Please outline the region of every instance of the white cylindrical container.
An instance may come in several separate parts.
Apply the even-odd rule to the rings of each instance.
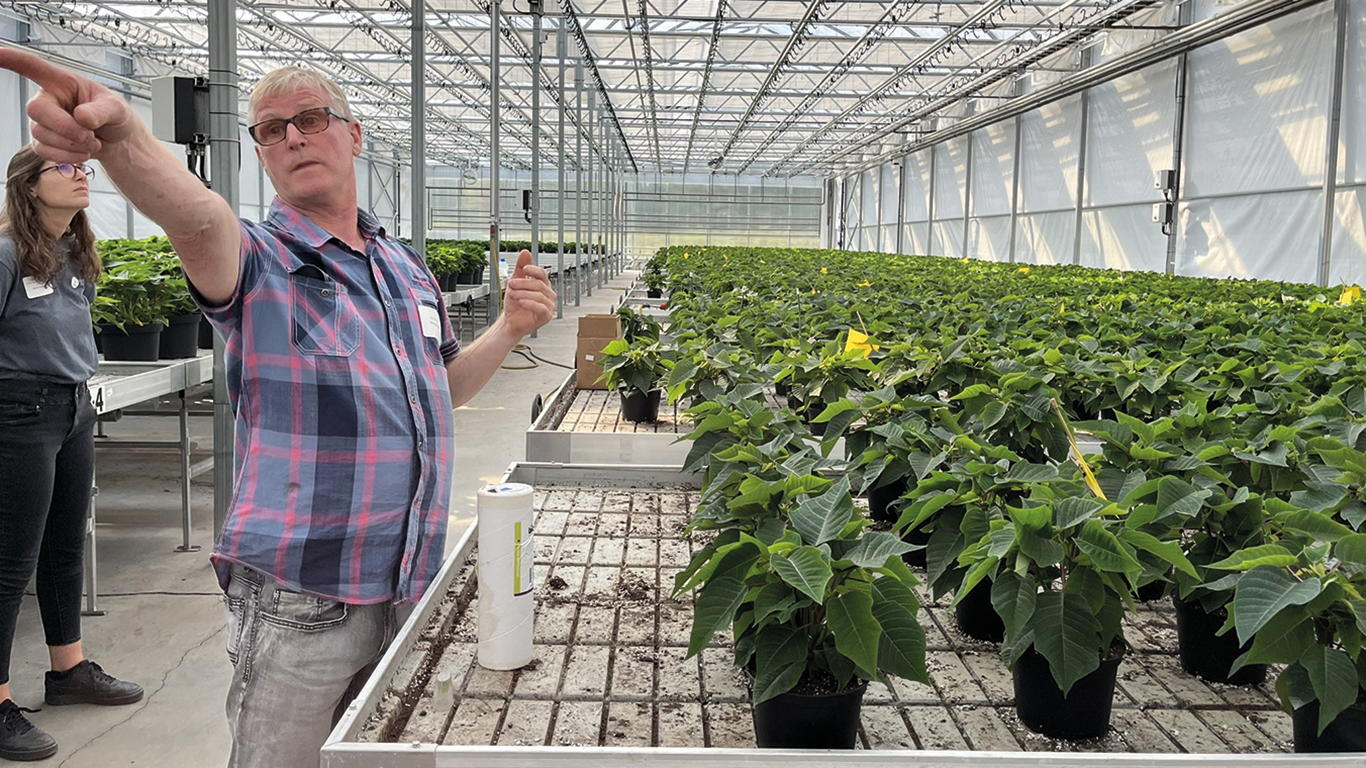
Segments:
[[[533,657],[534,590],[533,577],[534,547],[532,537],[533,509],[533,488],[520,482],[484,486],[478,493],[478,663],[485,668],[497,670],[517,669],[529,663]]]

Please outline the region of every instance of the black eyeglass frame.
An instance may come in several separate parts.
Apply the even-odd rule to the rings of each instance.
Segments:
[[[273,146],[284,141],[287,136],[288,125],[293,125],[302,135],[311,135],[323,132],[331,125],[331,118],[336,118],[349,123],[350,119],[339,113],[329,106],[324,106],[303,110],[289,118],[274,118],[261,121],[248,127],[249,134],[255,143],[260,146]],[[320,111],[324,112],[330,119],[320,128],[314,131],[307,131],[297,121],[304,115]],[[281,123],[285,125],[279,140],[267,143],[258,138],[257,131],[262,125]]]
[[[59,164],[39,170],[34,175],[34,179],[49,171],[57,170],[60,176],[69,180],[75,180],[77,170],[81,171],[87,181],[93,180],[96,174],[94,168],[84,163],[59,163]],[[70,169],[70,174],[62,170],[64,167]]]

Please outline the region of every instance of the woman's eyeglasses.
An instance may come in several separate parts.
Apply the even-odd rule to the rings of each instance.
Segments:
[[[78,171],[88,180],[92,180],[95,176],[95,172],[93,168],[83,163],[79,164],[62,163],[51,167],[40,170],[36,175],[40,175],[49,171],[56,171],[65,178],[74,180]]]

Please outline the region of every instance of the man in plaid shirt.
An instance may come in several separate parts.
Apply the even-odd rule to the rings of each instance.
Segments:
[[[206,189],[151,133],[122,98],[89,79],[61,70],[26,52],[2,50],[0,65],[35,80],[43,89],[28,107],[38,154],[60,163],[97,159],[132,204],[167,231],[205,313],[226,340],[229,390],[236,414],[236,493],[213,557],[229,613],[228,654],[236,669],[226,707],[234,746],[229,766],[316,766],[325,736],[398,631],[397,604],[418,600],[442,561],[454,442],[452,408],[466,402],[486,384],[518,341],[551,319],[556,301],[546,273],[523,252],[507,287],[504,315],[477,341],[462,351],[434,280],[421,255],[387,235],[372,214],[358,210],[354,161],[362,146],[362,131],[337,83],[313,71],[288,67],[267,75],[251,93],[250,130],[258,157],[278,192],[265,223],[238,221],[222,198]]]

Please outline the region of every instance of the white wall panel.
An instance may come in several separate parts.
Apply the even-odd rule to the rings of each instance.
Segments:
[[[1366,207],[1366,187],[1358,186],[1339,190],[1336,197],[1335,224],[1333,239],[1333,258],[1328,281],[1329,285],[1347,284],[1366,285]]]
[[[1154,184],[1155,172],[1172,167],[1175,100],[1176,61],[1167,61],[1090,89],[1085,194],[1086,206],[1160,201],[1163,197]]]
[[[86,211],[97,239],[120,238],[127,237],[127,207],[124,198],[116,192],[100,192],[92,189],[89,206]]]
[[[1151,221],[1151,204],[1145,204],[1091,209],[1084,212],[1080,262],[1084,266],[1125,270],[1165,271],[1167,239],[1159,226]]]
[[[924,255],[928,253],[928,241],[929,225],[927,221],[903,224],[902,252],[908,254]]]
[[[879,172],[877,168],[862,171],[860,175],[860,212],[861,234],[861,250],[878,250],[878,218],[880,201],[879,197],[880,187]]]
[[[969,230],[969,242],[966,255],[973,258],[990,261],[1009,261],[1010,216],[999,216],[975,218],[971,220]]]
[[[1309,190],[1283,193],[1183,201],[1178,214],[1177,274],[1222,278],[1229,277],[1314,282],[1317,270],[1317,247],[1321,225],[1321,190]]]
[[[1016,261],[1025,264],[1072,264],[1075,226],[1075,211],[1028,214],[1019,214],[1016,244]]]
[[[1339,157],[1339,182],[1366,183],[1366,0],[1353,0],[1349,5],[1348,41]]]
[[[932,255],[957,258],[962,257],[963,253],[963,222],[961,218],[947,221],[936,220],[933,225],[934,229],[934,238]]]
[[[0,71],[0,160],[7,169],[9,161],[21,147],[22,121],[27,120],[20,98],[20,80],[18,76],[8,71]],[[4,185],[4,174],[0,171],[0,190]]]
[[[1075,208],[1080,136],[1080,112],[1081,98],[1079,94],[1022,115],[1020,212],[1054,211]]]
[[[1302,188],[1322,184],[1331,48],[1331,4],[1325,4],[1192,51],[1188,84],[1187,148],[1183,151],[1183,195],[1191,198],[1236,193]]]
[[[897,244],[895,232],[899,217],[899,199],[901,183],[901,168],[885,162],[881,167],[879,176],[881,180],[879,218],[881,236],[880,234],[879,250],[886,252],[895,252]]]
[[[922,222],[928,220],[928,204],[930,189],[930,150],[923,150],[905,157],[905,177],[906,189],[903,198],[902,222]]]
[[[971,135],[973,156],[971,190],[972,201],[970,209],[973,217],[1008,216],[1011,208],[1010,202],[1013,191],[1013,159],[1015,147],[1015,123],[1012,118],[976,131]]]
[[[964,212],[968,148],[970,139],[966,137],[959,137],[937,145],[933,148],[935,155],[934,219],[945,220],[956,218],[961,222]]]

